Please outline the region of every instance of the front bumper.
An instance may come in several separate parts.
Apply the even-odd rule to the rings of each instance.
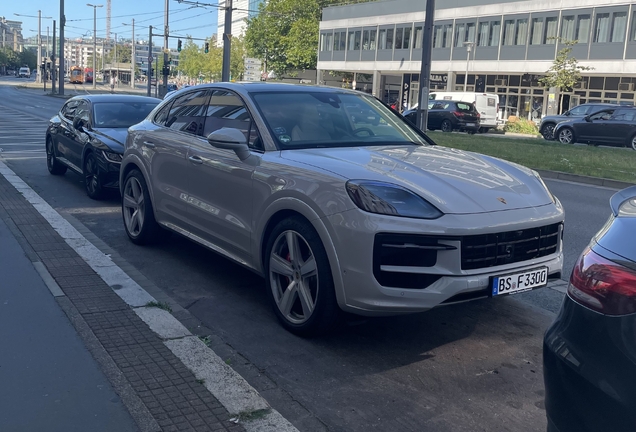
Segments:
[[[110,161],[105,158],[100,150],[96,150],[95,153],[98,163],[100,170],[100,182],[102,186],[109,189],[114,188],[119,189],[119,175],[121,164],[122,163],[118,163]]]
[[[532,260],[469,270],[462,269],[461,258],[461,247],[438,252],[437,261],[433,267],[409,267],[409,272],[430,275],[430,283],[424,283],[421,287],[399,288],[383,286],[374,273],[374,244],[377,233],[395,233],[411,235],[431,234],[450,237],[502,232],[563,222],[563,212],[554,206],[546,206],[539,209],[527,209],[468,215],[446,215],[437,220],[423,220],[382,216],[354,210],[328,217],[338,257],[338,267],[343,279],[341,309],[364,315],[391,315],[424,311],[440,305],[491,296],[491,277],[544,267],[548,267],[548,274],[553,277],[560,276],[563,264],[562,243],[560,238],[555,253]],[[444,241],[449,245],[454,246],[453,241]]]

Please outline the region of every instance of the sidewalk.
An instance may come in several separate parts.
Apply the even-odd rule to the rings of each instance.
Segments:
[[[24,197],[39,198],[26,184],[17,191],[15,184],[22,182],[0,163],[0,210],[0,368],[0,430],[25,432],[112,431],[243,431],[239,413],[231,414],[209,391],[204,380],[195,376],[162,338],[140,316],[156,317],[162,309],[146,307],[131,308],[58,233],[64,226],[52,227],[47,214],[55,211],[45,205],[34,206]],[[184,342],[194,347],[206,346],[184,328],[182,334],[172,336],[169,342],[177,346]]]

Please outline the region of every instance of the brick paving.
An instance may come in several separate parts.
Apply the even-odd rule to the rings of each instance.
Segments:
[[[61,237],[38,212],[4,177],[0,175],[0,216],[9,226],[17,228],[18,240],[32,261],[42,262],[85,322],[162,431],[244,431],[242,426],[229,421],[231,415],[211,394],[135,313],[90,267]]]

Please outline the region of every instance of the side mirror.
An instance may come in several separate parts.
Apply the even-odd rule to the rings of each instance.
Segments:
[[[77,130],[78,130],[82,131],[85,125],[84,119],[77,117],[73,119],[73,127]]]
[[[592,121],[589,115],[586,115],[584,118],[586,122],[590,122]]]
[[[240,160],[244,161],[251,155],[245,135],[239,129],[231,128],[222,128],[207,135],[207,140],[212,146],[216,148],[232,150],[236,153]]]

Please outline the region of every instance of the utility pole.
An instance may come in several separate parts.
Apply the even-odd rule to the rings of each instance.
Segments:
[[[132,22],[132,47],[131,52],[132,50],[131,69],[131,85],[132,89],[135,89],[135,76],[136,56],[136,52],[135,29],[135,20],[133,17]]]
[[[64,7],[64,0],[60,0],[60,45],[60,49],[58,58],[60,63],[59,82],[59,94],[64,96],[64,84],[65,66],[64,43],[64,28],[65,24]]]
[[[52,80],[51,87],[51,93],[55,95],[56,87],[56,57],[55,53],[56,41],[56,22],[57,21],[53,20],[53,34],[52,43],[51,56],[50,54],[51,60],[51,82]]]
[[[37,60],[38,65],[37,66],[37,73],[36,77],[37,83],[40,83],[42,79],[42,64],[41,47],[42,43],[41,38],[41,10],[38,10],[38,34],[37,41],[38,45]]]
[[[92,7],[93,7],[94,11],[94,19],[93,42],[93,60],[92,65],[93,71],[92,88],[96,90],[96,57],[97,53],[96,46],[97,48],[96,37],[96,9],[99,7],[103,7],[103,5],[99,5],[87,4],[87,6]]]
[[[119,88],[119,80],[117,52],[117,33],[114,33],[115,36],[114,41],[115,42],[114,49],[114,62],[116,70],[115,85],[116,83],[117,88]]]
[[[465,42],[464,44],[466,47],[467,51],[466,72],[464,81],[464,92],[467,92],[468,76],[470,59],[470,55],[472,48],[474,44],[473,42]]]
[[[146,78],[147,76],[147,96],[150,97],[151,95],[152,67],[153,60],[152,47],[152,33],[153,27],[149,25],[148,53]]]
[[[421,131],[426,132],[427,126],[429,89],[430,83],[432,47],[435,0],[426,0],[425,24],[422,45],[422,53],[418,108],[416,118],[416,123]]]
[[[222,81],[226,82],[230,80],[230,69],[231,47],[231,40],[232,12],[233,0],[226,0],[225,19],[224,31],[223,38],[223,53],[222,76]]]
[[[163,81],[161,89],[159,93],[160,97],[164,97],[167,91],[168,79],[168,74],[169,70],[167,66],[169,62],[168,58],[169,30],[169,0],[165,0],[164,32],[163,61]]]
[[[46,50],[46,58],[49,58],[49,26],[47,26],[47,33]]]
[[[102,79],[102,83],[104,83],[104,59],[105,55],[104,40],[102,40],[102,44],[101,63]]]

